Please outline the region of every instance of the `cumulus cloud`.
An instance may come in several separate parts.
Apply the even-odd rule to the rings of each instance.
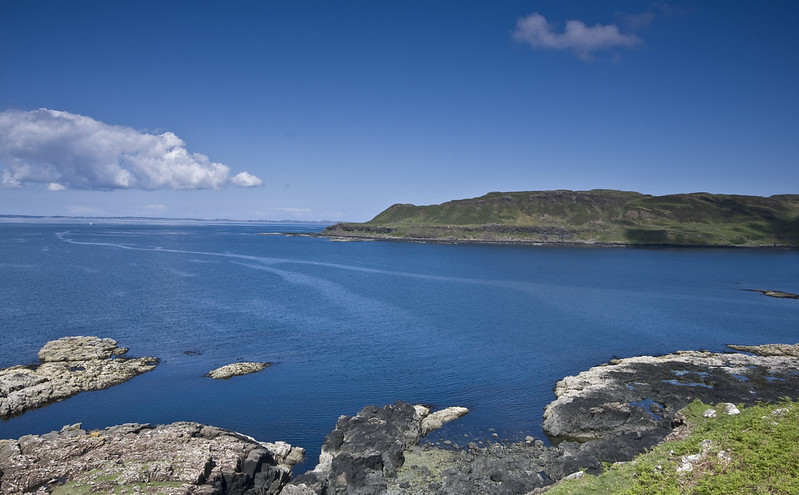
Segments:
[[[261,179],[245,171],[237,174],[231,179],[231,183],[238,186],[247,187],[254,187],[261,186],[263,183]]]
[[[574,20],[567,21],[563,32],[557,32],[556,27],[548,22],[544,16],[536,13],[529,16],[518,19],[512,35],[514,40],[518,42],[526,43],[533,49],[541,49],[546,48],[560,50],[570,50],[580,58],[586,60],[590,60],[596,51],[605,50],[622,47],[627,48],[634,47],[642,43],[641,39],[633,34],[622,34],[616,25],[603,25],[587,26],[582,21]]]
[[[230,168],[199,153],[190,153],[181,139],[173,133],[150,134],[122,126],[109,125],[86,116],[48,109],[40,109],[28,112],[11,110],[0,112],[0,161],[7,166],[0,178],[4,187],[21,188],[27,183],[48,184],[48,189],[55,191],[66,189],[102,190],[121,189],[219,189],[230,184],[246,187],[261,186],[262,180],[244,171],[230,177]]]

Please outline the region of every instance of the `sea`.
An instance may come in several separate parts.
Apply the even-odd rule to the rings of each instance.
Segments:
[[[89,430],[129,422],[158,424],[190,420],[231,429],[264,441],[284,441],[307,449],[307,460],[295,472],[314,468],[324,436],[334,429],[340,415],[354,415],[366,405],[385,405],[399,400],[438,407],[466,406],[470,414],[430,435],[425,441],[456,443],[522,440],[529,435],[547,441],[542,429],[542,415],[558,380],[619,357],[697,349],[724,352],[727,344],[799,343],[799,301],[767,297],[750,289],[799,292],[799,251],[762,249],[608,248],[366,242],[336,242],[323,238],[281,234],[321,231],[323,225],[243,222],[6,219],[0,223],[0,367],[37,363],[37,351],[49,340],[75,335],[110,337],[129,350],[128,355],[159,357],[157,369],[104,391],[86,392],[0,423],[0,439],[46,433],[77,422]],[[205,376],[211,369],[237,361],[266,361],[275,363],[262,372],[218,381]]]

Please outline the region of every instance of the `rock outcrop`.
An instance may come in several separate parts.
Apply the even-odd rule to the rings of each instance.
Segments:
[[[327,435],[322,446],[319,463],[314,470],[295,479],[283,492],[290,494],[366,494],[384,493],[388,488],[389,482],[397,476],[397,472],[405,462],[404,452],[417,445],[423,435],[448,421],[461,417],[469,411],[464,408],[447,408],[446,412],[438,415],[433,423],[428,423],[428,429],[424,434],[422,424],[427,417],[431,416],[428,408],[399,401],[394,404],[383,407],[367,406],[354,417],[340,416],[334,431]]]
[[[93,431],[84,431],[80,425],[66,426],[60,431],[39,436],[29,435],[16,440],[0,440],[0,494],[41,493],[156,493],[168,495],[277,494],[291,477],[291,465],[302,459],[303,450],[281,442],[274,444],[262,443],[238,433],[196,423],[181,422],[168,425],[126,424]]]
[[[0,370],[0,418],[5,419],[21,414],[28,410],[65,399],[83,391],[100,390],[122,383],[142,373],[153,370],[159,359],[151,357],[131,358],[118,357],[127,353],[127,349],[119,347],[114,339],[93,337],[66,337],[46,344],[38,353],[41,364],[37,366],[16,366]]]
[[[396,495],[410,493],[421,495],[501,494],[523,494],[550,484],[546,474],[555,450],[547,447],[540,440],[509,444],[491,443],[482,447],[471,441],[466,448],[438,448],[427,444],[413,448],[405,453],[405,463],[394,478],[390,480],[386,493]]]
[[[227,379],[236,376],[244,375],[259,372],[272,365],[270,362],[237,362],[217,368],[209,372],[207,376],[208,376],[214,379]]]
[[[715,353],[704,351],[681,351],[661,356],[642,356],[615,360],[559,381],[555,388],[556,399],[545,409],[543,429],[572,459],[564,470],[580,467],[596,473],[604,462],[626,461],[663,440],[679,422],[677,412],[695,399],[708,403],[752,404],[758,401],[773,402],[783,397],[799,398],[799,360],[796,356],[797,346],[748,346],[745,350],[762,354],[754,356],[740,353]]]
[[[463,407],[453,406],[435,412],[430,415],[429,410],[425,411],[419,411],[418,407],[416,412],[421,412],[422,419],[421,424],[421,435],[425,436],[429,433],[440,428],[446,423],[456,420],[465,415],[469,412],[467,408]]]

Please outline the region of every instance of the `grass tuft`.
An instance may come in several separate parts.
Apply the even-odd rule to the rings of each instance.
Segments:
[[[753,406],[742,409],[739,415],[725,415],[720,407],[717,418],[703,418],[702,413],[712,406],[695,401],[683,410],[691,429],[690,435],[682,441],[665,442],[630,462],[615,464],[609,467],[599,476],[585,476],[579,479],[560,482],[548,491],[550,495],[603,493],[632,495],[645,494],[799,494],[799,403],[786,400],[778,404]]]

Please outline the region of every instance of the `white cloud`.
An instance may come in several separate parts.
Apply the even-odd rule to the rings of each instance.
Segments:
[[[633,47],[642,43],[641,39],[633,34],[622,34],[616,25],[597,25],[590,27],[586,26],[582,21],[571,20],[566,23],[564,31],[560,33],[556,32],[554,26],[547,22],[546,18],[537,12],[529,16],[518,19],[513,35],[514,41],[527,43],[532,49],[546,48],[560,50],[569,50],[575,53],[581,59],[588,60],[592,58],[592,52],[620,47]]]
[[[261,186],[262,180],[244,171],[230,178],[230,168],[199,153],[190,153],[182,140],[173,133],[150,134],[127,127],[109,125],[85,116],[48,109],[29,111],[0,111],[0,159],[7,166],[2,175],[2,187],[19,188],[28,183],[48,184],[49,190],[75,189],[100,190],[121,189],[219,189],[230,184],[246,187]]]
[[[231,183],[238,186],[247,187],[254,187],[261,186],[263,183],[261,179],[245,171],[237,174],[231,179]]]

